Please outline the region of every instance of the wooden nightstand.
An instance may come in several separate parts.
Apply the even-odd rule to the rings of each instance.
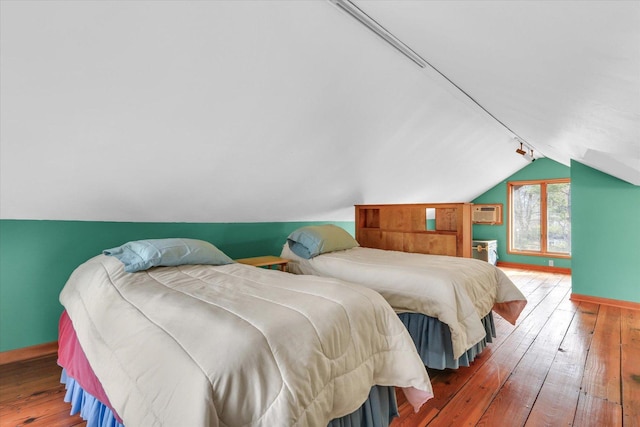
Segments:
[[[262,256],[258,257],[254,257],[239,259],[234,260],[239,263],[245,264],[257,267],[266,267],[270,269],[273,266],[277,266],[282,271],[287,271],[287,264],[289,260],[274,256]]]

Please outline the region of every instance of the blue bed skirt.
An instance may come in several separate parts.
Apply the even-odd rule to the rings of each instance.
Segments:
[[[359,409],[352,413],[337,419],[332,420],[327,427],[388,427],[392,420],[398,416],[397,404],[394,387],[380,386],[374,386],[371,390],[368,398]]]
[[[475,358],[496,336],[493,316],[491,312],[482,319],[486,334],[485,338],[470,348],[459,359],[454,359],[450,330],[448,326],[435,318],[417,313],[400,313],[399,317],[408,330],[425,365],[430,368],[442,370],[446,368],[457,369],[461,366],[468,367]]]
[[[87,423],[87,427],[125,427],[118,422],[110,408],[104,404],[95,397],[83,389],[75,379],[67,375],[66,370],[63,368],[60,382],[65,384],[66,392],[64,399],[65,402],[71,403],[71,410],[70,415],[74,415],[78,413]]]
[[[393,418],[398,417],[397,405],[394,387],[375,386],[371,389],[368,400],[356,411],[348,415],[331,421],[327,427],[387,427]],[[125,427],[119,423],[110,409],[96,398],[82,389],[75,379],[67,375],[63,368],[60,382],[65,384],[66,393],[63,401],[71,403],[71,416],[79,413],[87,423],[87,427]]]

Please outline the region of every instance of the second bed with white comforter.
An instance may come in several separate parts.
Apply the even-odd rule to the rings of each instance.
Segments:
[[[368,287],[380,293],[398,313],[419,313],[435,318],[448,325],[451,333],[454,357],[458,358],[488,335],[481,320],[494,310],[513,324],[526,304],[526,298],[500,269],[484,261],[466,258],[410,253],[358,247],[322,253],[309,259],[298,256],[285,243],[281,256],[290,260],[288,270],[294,273],[336,278]]]

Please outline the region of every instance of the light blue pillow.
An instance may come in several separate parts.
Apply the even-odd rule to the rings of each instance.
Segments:
[[[348,249],[359,246],[357,241],[345,230],[337,226],[330,224],[325,225],[313,226],[308,226],[297,229],[288,236],[287,242],[292,252],[301,257],[306,259],[310,259],[321,254],[335,251]]]
[[[212,244],[201,240],[177,238],[169,238],[167,239],[156,239],[132,241],[115,248],[104,250],[103,254],[116,257],[124,264],[124,270],[130,273],[147,269],[156,266],[173,266],[191,264],[223,265],[235,262]]]

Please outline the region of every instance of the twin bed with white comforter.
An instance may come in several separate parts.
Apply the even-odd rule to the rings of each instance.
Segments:
[[[433,395],[429,377],[409,335],[393,310],[376,291],[334,279],[295,275],[233,263],[216,264],[193,256],[200,250],[187,249],[188,254],[166,262],[166,253],[161,253],[150,263],[131,273],[131,260],[116,251],[92,258],[74,271],[60,295],[72,329],[98,385],[103,388],[107,402],[97,401],[112,409],[114,417],[129,426],[323,426],[359,411],[374,386],[402,387],[409,401],[416,409]],[[377,416],[373,425],[387,425],[390,418]],[[72,356],[61,353],[60,363],[65,368]],[[89,383],[90,379],[70,378],[71,383]],[[61,352],[68,346],[61,341]]]
[[[291,233],[282,250],[281,257],[289,259],[289,272],[300,274],[334,278],[368,287],[381,294],[400,316],[410,332],[425,364],[431,368],[440,369],[467,366],[495,335],[493,324],[492,310],[514,325],[526,302],[526,298],[500,269],[484,261],[466,258],[412,253],[359,247],[358,243],[344,230],[332,225],[304,227]]]

